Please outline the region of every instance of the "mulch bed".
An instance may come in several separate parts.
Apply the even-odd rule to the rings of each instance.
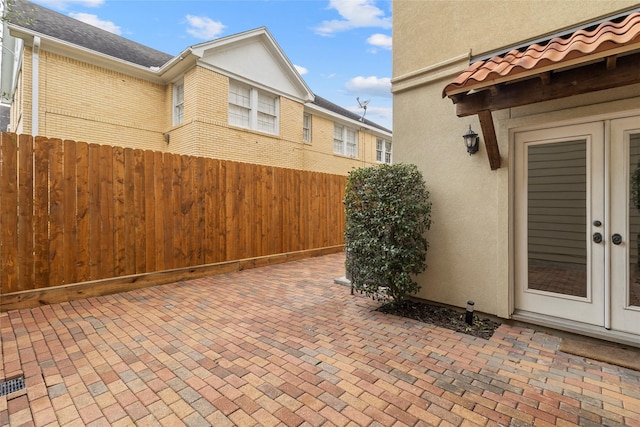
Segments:
[[[468,325],[465,321],[465,312],[458,309],[422,302],[408,300],[398,304],[394,304],[386,303],[376,310],[385,313],[413,319],[477,337],[489,339],[501,323],[488,318],[484,318],[474,315],[472,325]]]

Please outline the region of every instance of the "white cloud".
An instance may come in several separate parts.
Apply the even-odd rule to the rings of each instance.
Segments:
[[[317,34],[327,36],[337,32],[344,31],[356,28],[371,27],[378,27],[386,29],[391,28],[392,22],[391,17],[386,17],[384,11],[375,6],[375,0],[330,0],[329,8],[337,10],[342,19],[338,19],[327,21],[323,21],[315,30]]]
[[[121,31],[120,27],[110,21],[101,20],[98,16],[94,14],[82,13],[69,13],[69,16],[75,19],[107,31],[115,34],[120,35]]]
[[[294,67],[301,76],[306,74],[308,73],[308,69],[304,67],[297,65],[294,64]]]
[[[194,37],[205,40],[210,40],[220,35],[226,27],[221,22],[215,21],[208,17],[204,16],[187,15],[186,19],[189,25],[187,29],[187,33]]]
[[[350,92],[361,96],[374,96],[391,97],[391,78],[381,78],[374,76],[365,77],[357,76],[348,81],[345,86]]]
[[[104,0],[41,0],[37,2],[47,7],[59,9],[66,9],[70,6],[75,6],[96,7],[101,6],[104,2]]]
[[[367,39],[367,43],[373,46],[381,48],[390,50],[392,47],[392,37],[383,34],[374,34]]]

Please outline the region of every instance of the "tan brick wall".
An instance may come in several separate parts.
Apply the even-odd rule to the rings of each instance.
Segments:
[[[173,84],[157,84],[41,50],[40,59],[40,83],[39,134],[50,137],[169,152],[345,175],[353,168],[375,164],[375,137],[368,132],[359,131],[359,154],[357,159],[333,154],[333,120],[313,115],[312,120],[312,144],[302,143],[302,127],[304,104],[280,96],[279,113],[279,134],[275,135],[234,127],[228,125],[228,98],[229,78],[206,68],[197,66],[187,71],[183,77],[185,94],[183,123],[173,127]],[[24,100],[11,111],[23,111],[20,129],[12,129],[21,133],[31,133],[31,49],[26,47],[23,65],[24,87]],[[164,133],[169,133],[169,143],[165,142]]]
[[[166,126],[166,90],[165,86],[44,51],[40,53],[40,66],[39,133],[44,136],[89,141],[94,143],[114,145],[126,145],[131,147],[157,150],[162,147],[162,131]]]

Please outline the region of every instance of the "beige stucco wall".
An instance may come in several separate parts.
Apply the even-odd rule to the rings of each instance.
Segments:
[[[512,200],[510,130],[528,126],[543,126],[548,123],[566,120],[580,121],[601,114],[640,107],[640,87],[625,88],[537,104],[493,113],[502,164],[500,169],[491,172],[482,141],[479,153],[470,156],[466,153],[461,136],[470,126],[480,134],[480,125],[476,116],[457,118],[452,100],[442,98],[442,88],[469,64],[468,54],[477,55],[602,17],[633,5],[632,1],[593,2],[573,1],[560,2],[514,1],[425,1],[395,0],[393,4],[393,32],[394,162],[416,163],[424,176],[432,196],[434,224],[428,234],[430,244],[426,272],[417,278],[422,288],[419,297],[463,307],[468,299],[474,300],[476,310],[509,318],[512,311],[513,242],[510,237]]]

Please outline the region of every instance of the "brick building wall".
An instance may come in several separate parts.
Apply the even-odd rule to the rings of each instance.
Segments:
[[[179,81],[184,82],[184,121],[180,124],[173,126],[173,83],[159,84],[49,52],[41,50],[39,74],[39,135],[95,143],[183,154],[344,175],[355,167],[375,165],[375,136],[354,124],[344,124],[358,131],[358,158],[333,154],[334,117],[312,114],[312,143],[303,143],[303,117],[306,108],[303,103],[281,96],[279,100],[279,133],[275,135],[228,125],[228,105],[229,77],[198,65],[189,69]],[[12,131],[19,133],[32,133],[31,88],[32,48],[25,47],[22,78],[12,111]]]

